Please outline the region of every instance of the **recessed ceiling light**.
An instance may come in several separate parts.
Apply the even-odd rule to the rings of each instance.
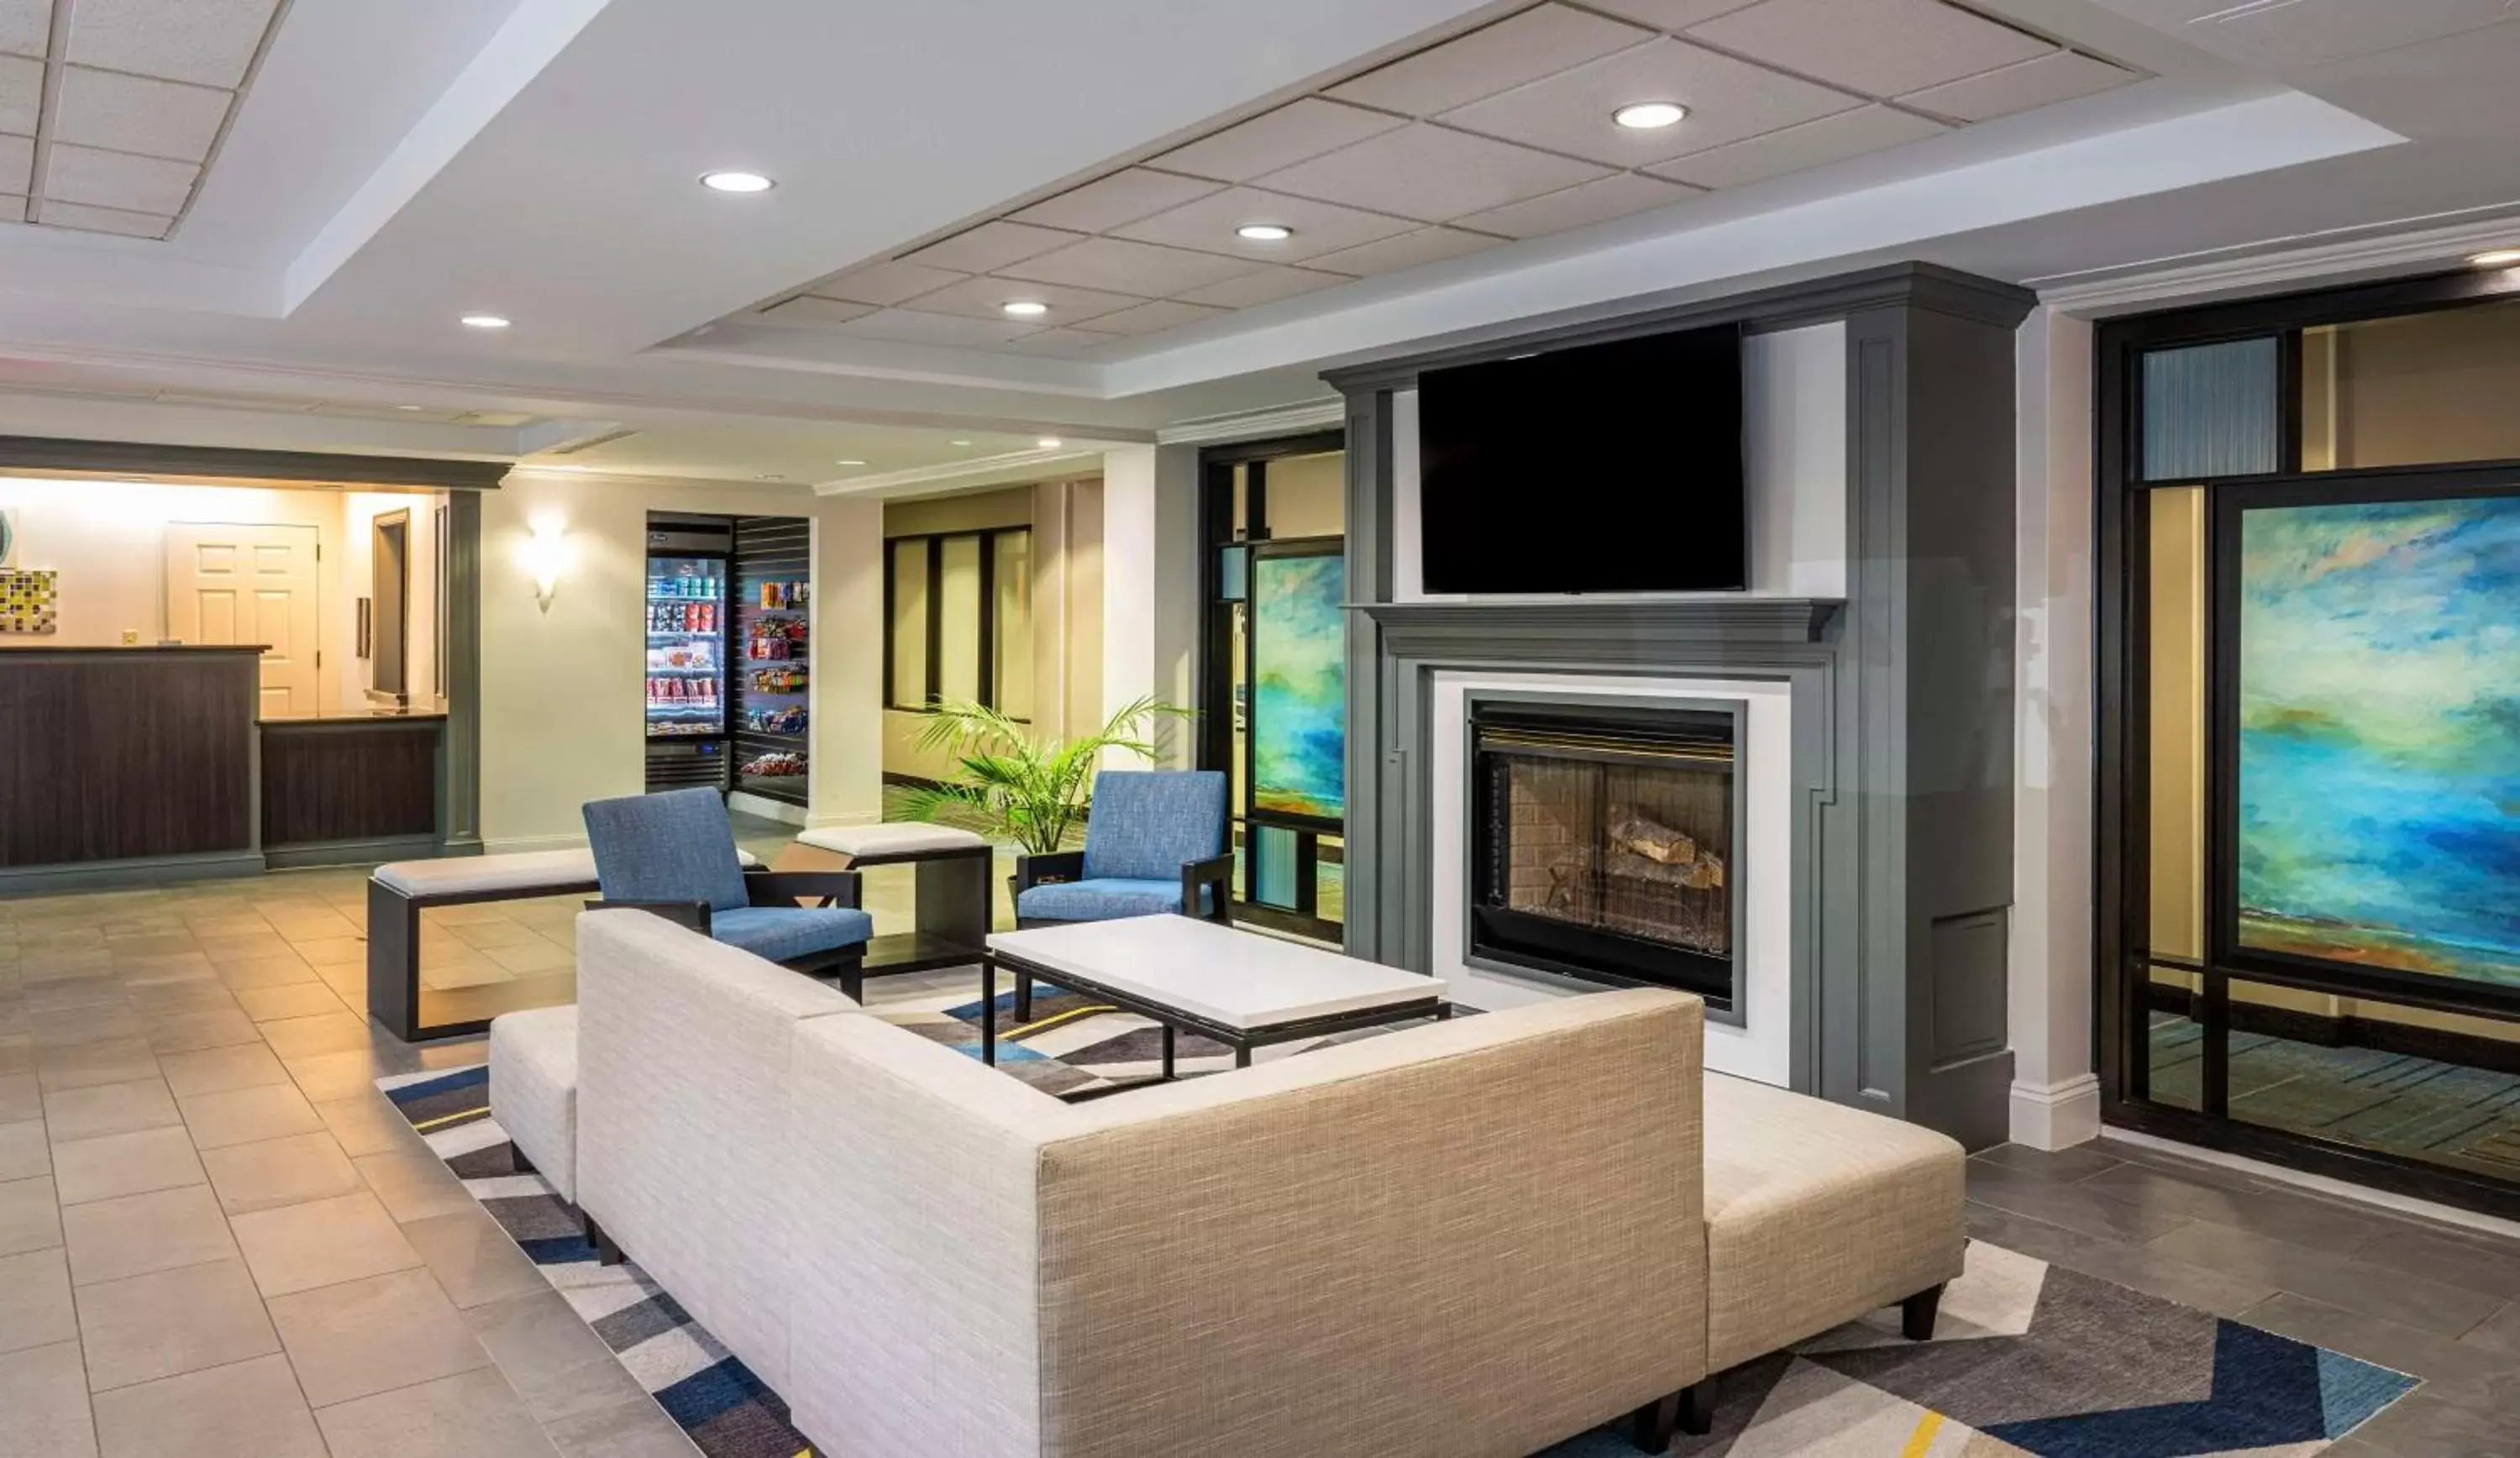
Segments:
[[[1046,303],[1036,300],[1012,300],[1002,304],[1002,311],[1009,316],[1019,318],[1037,318],[1047,314],[1049,307]]]
[[[2467,261],[2474,266],[2486,268],[2499,268],[2520,265],[2520,248],[2502,248],[2478,253],[2470,256]]]
[[[409,412],[418,412],[424,409],[422,406],[413,404],[402,404],[395,407],[398,411]]]
[[[1675,125],[1687,116],[1687,109],[1677,103],[1654,101],[1623,106],[1613,112],[1613,120],[1621,127],[1640,130],[1659,129]]]
[[[511,327],[511,321],[505,317],[488,314],[469,314],[462,317],[460,322],[466,327],[477,330],[490,331],[504,330]]]
[[[1239,238],[1250,242],[1273,243],[1287,241],[1292,235],[1292,229],[1283,225],[1269,223],[1253,223],[1240,226],[1237,231]]]
[[[702,185],[714,191],[733,194],[755,194],[769,191],[776,185],[773,180],[760,174],[742,171],[715,171],[703,175],[700,180]]]
[[[953,446],[960,447],[968,447],[973,443],[968,439],[955,439],[950,442]]]
[[[1037,442],[1038,448],[1044,450],[1055,450],[1060,448],[1063,443],[1061,439],[1057,437],[1042,437]]]
[[[784,474],[774,473],[764,473],[756,475],[755,479],[766,482],[784,482],[787,478]]]
[[[869,464],[865,460],[850,458],[836,460],[835,464],[844,467],[861,467]]]

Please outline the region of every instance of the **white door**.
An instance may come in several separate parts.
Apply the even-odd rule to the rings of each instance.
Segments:
[[[266,718],[303,717],[319,712],[319,533],[313,525],[169,523],[165,539],[169,636],[192,644],[263,644],[260,712]]]

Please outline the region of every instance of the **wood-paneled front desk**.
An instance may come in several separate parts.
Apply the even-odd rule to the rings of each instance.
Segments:
[[[444,715],[402,714],[260,721],[258,647],[0,647],[0,894],[255,873],[269,866],[338,863],[434,854],[444,817]]]

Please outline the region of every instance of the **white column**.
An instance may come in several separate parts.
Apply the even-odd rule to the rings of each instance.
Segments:
[[[1102,706],[1105,716],[1144,696],[1183,705],[1195,704],[1195,657],[1199,630],[1196,452],[1194,447],[1127,446],[1106,451],[1103,460],[1102,574],[1103,591]],[[1187,767],[1194,737],[1179,723],[1157,725],[1162,765]],[[1124,758],[1111,763],[1135,766],[1136,760]]]
[[[2093,391],[2092,324],[2043,307],[2032,312],[2018,332],[2018,581],[2015,911],[2010,930],[2009,1035],[2016,1061],[2009,1121],[2014,1142],[2057,1150],[2095,1137],[2099,1129],[2098,1085],[2092,1070],[2092,764],[2094,739],[2092,627]]]
[[[882,670],[884,636],[889,630],[882,594],[883,554],[881,502],[823,497],[811,508],[814,595],[811,631],[811,782],[807,819],[810,826],[872,823],[881,818],[882,717]]]

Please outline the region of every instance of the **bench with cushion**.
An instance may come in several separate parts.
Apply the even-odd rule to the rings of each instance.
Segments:
[[[798,833],[796,845],[843,857],[845,867],[852,870],[905,864],[916,868],[914,928],[920,937],[981,951],[994,920],[994,902],[990,882],[995,852],[985,838],[968,830],[922,822],[887,822],[812,828]]]

